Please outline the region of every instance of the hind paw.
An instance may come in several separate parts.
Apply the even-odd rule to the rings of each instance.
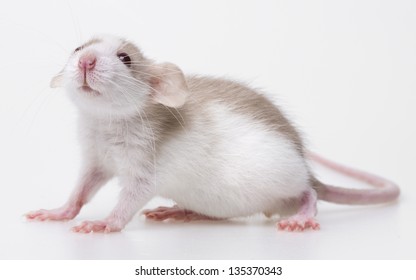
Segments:
[[[172,207],[159,207],[155,209],[149,210],[144,210],[142,213],[149,219],[157,221],[162,221],[172,219],[170,220],[182,221],[186,222],[200,220],[213,220],[213,218],[194,212],[189,210],[183,209],[176,205]]]
[[[279,230],[294,231],[303,231],[309,229],[315,230],[319,230],[320,229],[320,225],[319,224],[315,219],[311,218],[305,219],[301,219],[297,217],[292,217],[290,218],[279,221],[277,225]]]

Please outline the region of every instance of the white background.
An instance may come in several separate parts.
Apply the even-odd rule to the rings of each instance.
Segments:
[[[149,1],[3,1],[0,5],[0,123],[0,208],[0,258],[5,259],[347,259],[416,259],[416,182],[414,178],[416,162],[415,94],[416,84],[416,2],[411,0],[381,1],[360,0],[350,1],[268,1],[264,0],[242,1]],[[125,36],[138,44],[146,55],[159,61],[171,61],[180,66],[184,72],[224,76],[250,82],[270,93],[303,132],[311,149],[338,161],[376,173],[393,180],[401,186],[402,194],[398,203],[371,207],[338,206],[320,202],[318,218],[322,229],[318,232],[290,233],[276,231],[275,221],[257,217],[226,222],[168,223],[146,222],[139,214],[122,233],[106,235],[98,234],[83,235],[70,232],[72,226],[86,219],[104,218],[116,201],[118,190],[117,181],[112,181],[72,222],[27,223],[22,216],[26,211],[60,206],[67,198],[77,178],[80,159],[76,133],[76,111],[63,91],[48,89],[50,79],[63,66],[70,52],[82,42],[98,32]],[[317,172],[325,182],[354,186],[359,184],[317,168]],[[172,203],[164,200],[153,200],[152,206]]]

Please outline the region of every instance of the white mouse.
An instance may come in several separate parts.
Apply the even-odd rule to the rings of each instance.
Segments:
[[[373,175],[343,167],[312,154],[312,158],[341,172],[369,183],[379,188],[357,190],[328,186],[318,181],[310,170],[307,159],[310,155],[305,149],[300,136],[295,128],[275,105],[259,92],[240,83],[227,80],[200,76],[185,76],[176,65],[169,63],[159,64],[143,56],[142,52],[131,42],[113,36],[101,36],[90,40],[73,51],[64,69],[50,82],[52,87],[63,86],[79,111],[79,131],[82,148],[83,162],[79,182],[66,204],[59,208],[51,210],[40,210],[28,213],[26,218],[37,220],[64,220],[73,219],[81,209],[107,181],[116,176],[122,188],[117,205],[105,219],[94,221],[85,221],[72,229],[76,232],[113,232],[122,230],[137,212],[153,197],[160,196],[174,200],[177,205],[173,207],[162,207],[144,212],[147,218],[156,220],[175,219],[183,220],[204,219],[223,219],[248,216],[263,212],[266,216],[279,215],[278,228],[284,230],[318,229],[320,224],[315,220],[317,199],[346,204],[367,204],[390,202],[399,196],[399,188],[393,183]]]

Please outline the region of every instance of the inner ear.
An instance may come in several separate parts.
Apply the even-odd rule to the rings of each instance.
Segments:
[[[189,92],[185,77],[181,70],[175,65],[171,63],[163,63],[159,64],[154,64],[150,66],[150,72],[151,76],[150,83],[151,88],[150,90],[152,99],[156,102],[164,105],[170,107],[177,108],[183,106],[189,94]]]
[[[51,79],[50,83],[50,87],[53,88],[62,87],[63,85],[63,70],[61,71],[55,76]]]

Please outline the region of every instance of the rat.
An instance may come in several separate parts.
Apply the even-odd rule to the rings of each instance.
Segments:
[[[340,165],[307,151],[299,132],[278,107],[261,92],[239,82],[218,78],[184,74],[179,67],[171,63],[158,63],[144,56],[141,50],[130,41],[114,36],[106,35],[95,37],[73,51],[63,69],[51,81],[51,88],[63,87],[78,109],[79,133],[83,160],[78,183],[66,203],[61,207],[50,210],[43,209],[25,214],[28,220],[72,220],[100,188],[113,177],[118,177],[121,188],[118,203],[105,219],[93,221],[85,221],[72,228],[74,232],[117,232],[122,230],[149,200],[156,196],[168,198],[177,204],[172,207],[162,207],[142,212],[147,218],[159,221],[170,219],[186,221],[204,219],[227,219],[263,213],[267,217],[279,214],[278,229],[289,231],[318,230],[320,226],[316,219],[318,199],[341,204],[366,204],[385,203],[395,200],[400,193],[397,185],[381,177]],[[327,185],[318,180],[309,166],[309,159],[314,160],[344,174],[374,186],[370,189],[351,189]]]

